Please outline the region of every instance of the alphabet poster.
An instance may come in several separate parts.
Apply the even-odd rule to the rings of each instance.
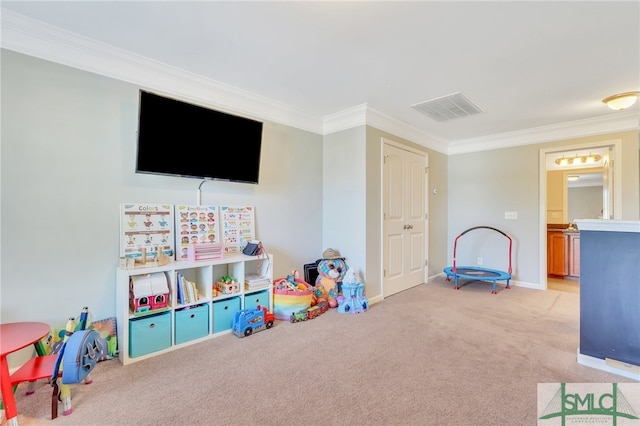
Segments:
[[[176,205],[175,210],[176,254],[176,260],[187,260],[187,248],[190,243],[220,243],[218,228],[218,210],[217,206],[190,205]]]
[[[255,238],[255,214],[254,207],[250,206],[240,207],[220,206],[220,217],[222,242],[225,248],[225,255],[230,254],[238,254],[242,252],[247,243]]]
[[[146,250],[147,257],[154,257],[160,249],[165,255],[173,257],[174,244],[173,217],[173,206],[169,204],[120,204],[120,227],[120,257],[127,257],[140,258],[142,254],[142,248]]]

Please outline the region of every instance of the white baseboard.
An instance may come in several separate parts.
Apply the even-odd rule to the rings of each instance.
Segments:
[[[640,382],[640,373],[635,373],[626,369],[618,368],[612,365],[605,360],[586,355],[580,353],[579,348],[577,350],[577,362],[582,365],[593,368],[601,370],[618,375]]]
[[[384,300],[385,299],[381,296],[383,295],[377,295],[379,296],[375,296],[369,299],[368,300],[370,306],[380,302]]]

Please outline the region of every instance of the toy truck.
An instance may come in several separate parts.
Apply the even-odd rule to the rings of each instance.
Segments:
[[[236,336],[241,337],[249,336],[254,332],[256,332],[271,328],[274,323],[276,317],[265,307],[258,306],[254,308],[244,309],[239,311],[234,314],[233,328],[233,332]]]

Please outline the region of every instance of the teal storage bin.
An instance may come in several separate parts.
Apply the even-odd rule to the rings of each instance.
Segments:
[[[200,305],[202,306],[193,307],[186,309],[182,309],[175,312],[175,344],[179,344],[207,336],[209,332],[209,309],[207,305]]]
[[[133,358],[161,350],[171,346],[171,315],[169,311],[162,313],[129,320],[129,356]]]
[[[245,295],[244,300],[244,305],[245,309],[256,308],[259,304],[259,306],[269,308],[269,290],[263,290],[261,291]]]
[[[217,333],[223,331],[232,329],[233,325],[234,314],[241,309],[241,302],[240,297],[236,296],[231,298],[212,302],[213,310],[213,333]]]

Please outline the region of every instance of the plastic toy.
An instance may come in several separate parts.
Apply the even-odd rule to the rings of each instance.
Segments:
[[[238,281],[232,276],[224,276],[212,286],[212,291],[213,297],[224,294],[230,294],[239,293],[240,289]]]
[[[512,238],[502,231],[492,227],[486,226],[475,226],[464,231],[455,238],[453,252],[453,266],[444,268],[444,272],[446,276],[447,281],[450,281],[453,276],[454,280],[454,289],[458,290],[460,287],[459,282],[459,278],[463,278],[472,280],[492,282],[492,294],[497,294],[496,285],[496,281],[502,280],[506,281],[506,289],[510,289],[510,282],[512,271]],[[456,253],[458,240],[467,233],[478,229],[486,229],[494,231],[505,237],[508,241],[508,271],[504,271],[474,266],[456,266]]]
[[[303,321],[305,321],[309,319],[313,319],[322,314],[326,312],[329,308],[328,301],[322,301],[313,306],[308,308],[291,314],[290,321],[292,323]]]
[[[368,301],[365,295],[365,286],[357,272],[349,267],[345,275],[342,285],[342,294],[338,298],[338,306],[337,311],[340,313],[361,313],[368,309]]]
[[[289,320],[292,314],[310,307],[314,304],[314,287],[299,278],[297,270],[294,270],[293,273],[285,278],[281,278],[274,280],[273,297],[274,314],[276,319],[283,320]]]
[[[233,333],[239,337],[245,337],[257,332],[270,328],[274,325],[275,317],[266,307],[258,306],[254,308],[245,309],[238,311],[234,314],[233,327]]]
[[[132,276],[130,280],[130,310],[135,313],[146,312],[152,310],[165,308],[168,306],[169,294],[169,288],[166,275],[162,272]]]

